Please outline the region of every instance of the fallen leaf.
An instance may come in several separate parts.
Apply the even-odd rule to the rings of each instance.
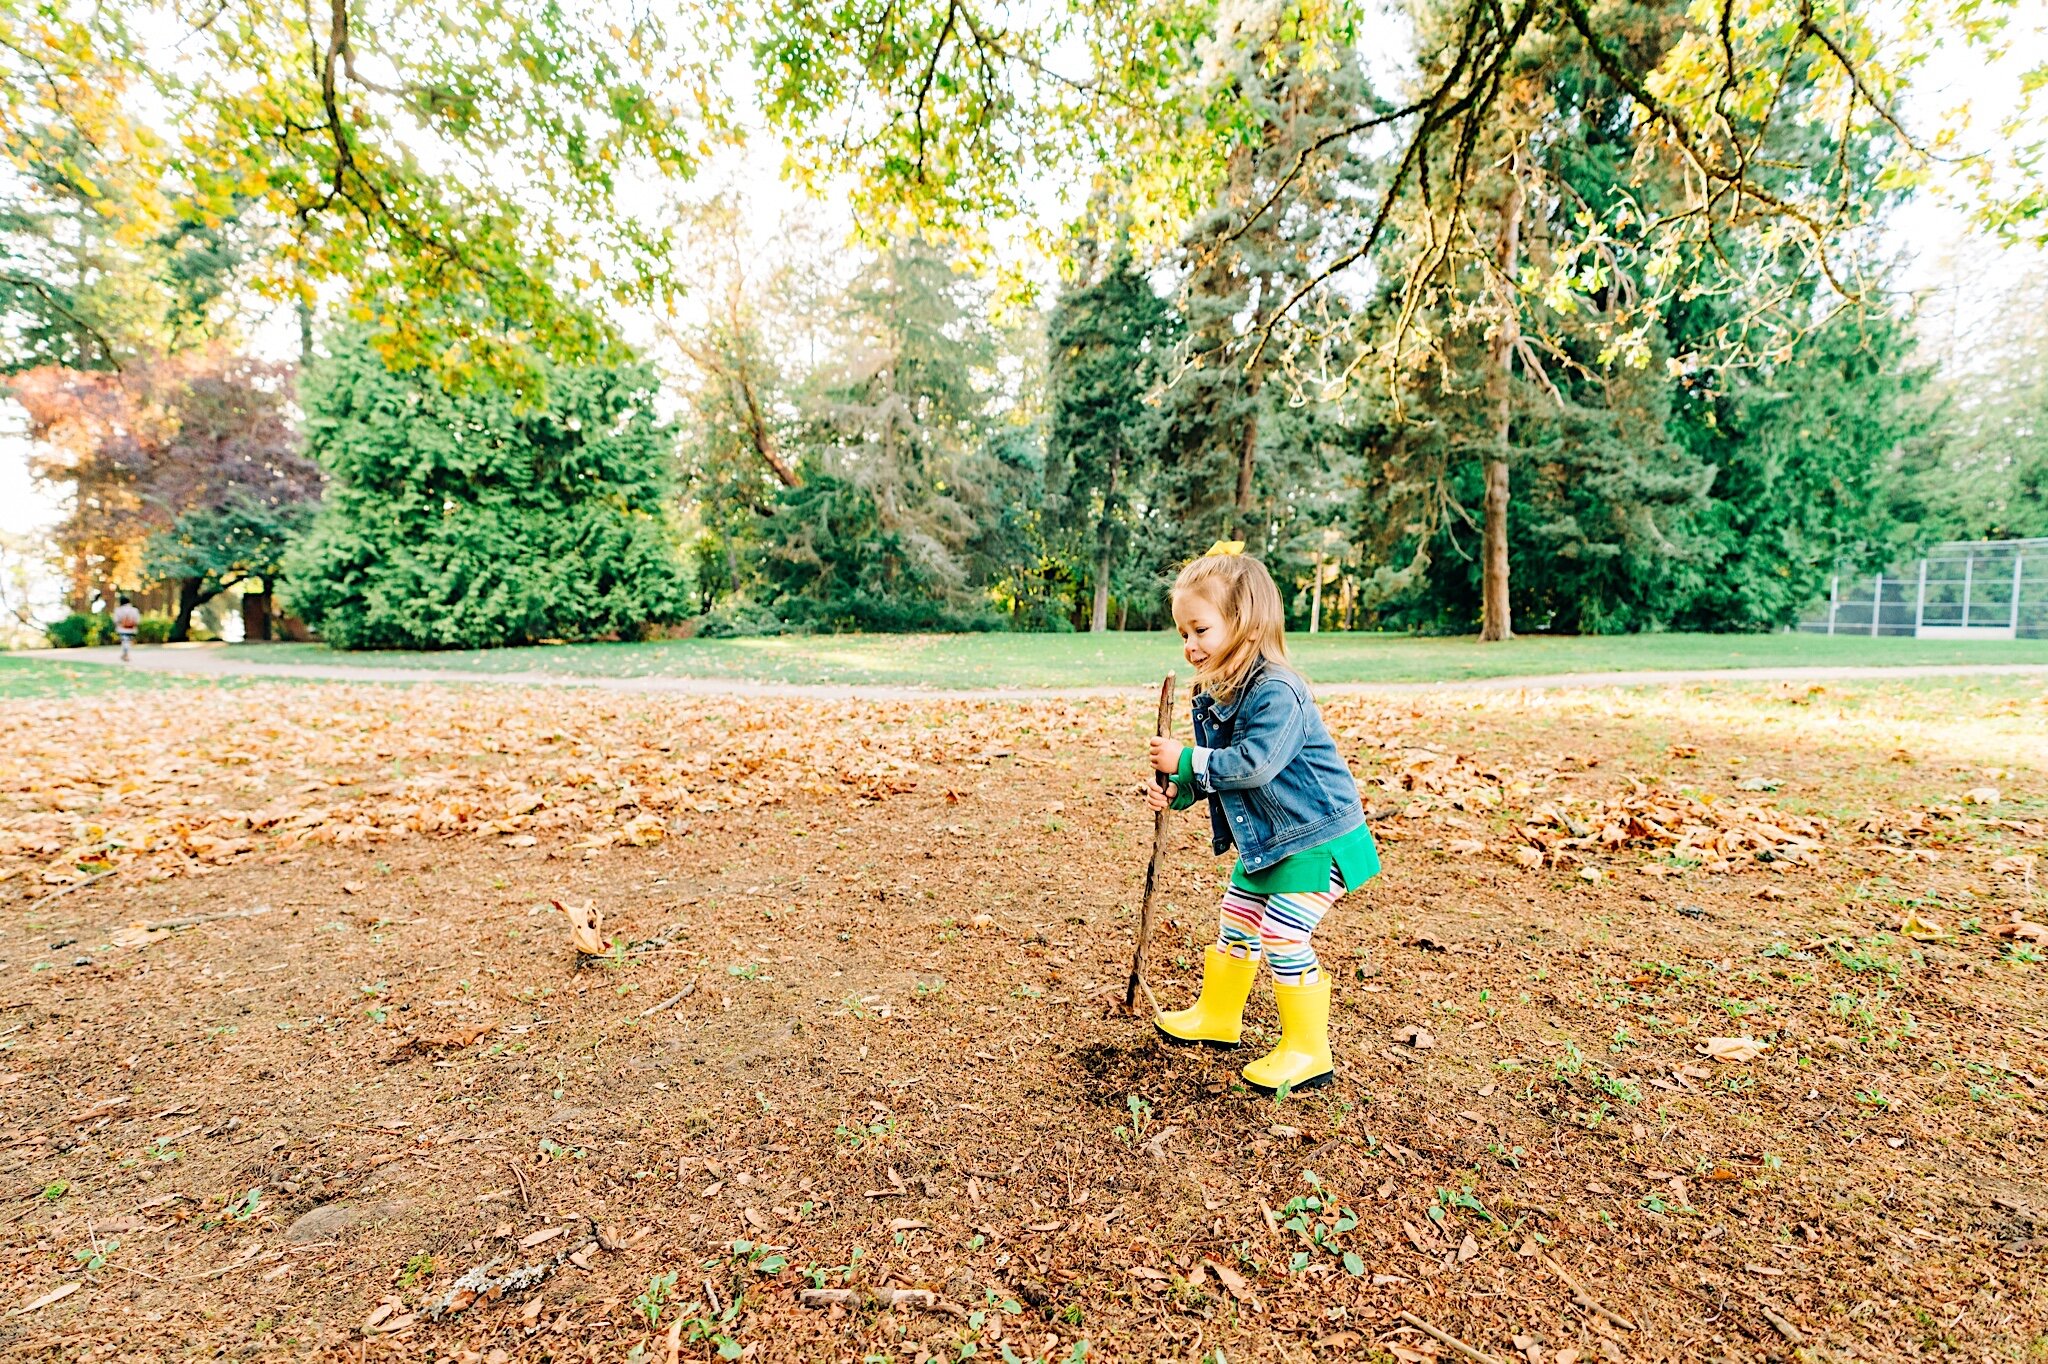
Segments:
[[[1582,868],[1578,874],[1579,879],[1592,883],[1597,883],[1603,879],[1603,874],[1598,867],[1589,865]]]
[[[898,1218],[890,1220],[889,1227],[890,1231],[897,1233],[929,1229],[929,1224],[920,1220],[908,1218]]]
[[[74,1281],[62,1285],[17,1309],[20,1314],[32,1313],[61,1300],[78,1291],[81,1286],[80,1282]]]
[[[1767,1044],[1752,1038],[1743,1037],[1739,1038],[1714,1037],[1706,1039],[1696,1050],[1701,1054],[1719,1062],[1736,1063],[1752,1060],[1769,1049]]]
[[[2008,922],[1998,927],[1997,934],[2002,938],[2040,942],[2048,942],[2048,926],[2016,916]]]
[[[1213,1259],[1206,1259],[1202,1262],[1215,1276],[1228,1293],[1239,1302],[1248,1302],[1251,1296],[1247,1281],[1241,1274]]]
[[[1534,847],[1523,845],[1516,848],[1512,854],[1512,859],[1520,866],[1530,869],[1539,869],[1544,865],[1545,857],[1543,851]]]
[[[1426,1028],[1417,1024],[1408,1024],[1397,1030],[1394,1034],[1395,1041],[1407,1043],[1417,1050],[1425,1050],[1433,1048],[1436,1044],[1436,1039]]]
[[[518,1242],[520,1249],[531,1249],[564,1234],[568,1227],[559,1225],[530,1234]]]
[[[586,955],[604,955],[609,949],[601,933],[602,918],[592,905],[568,906],[559,901],[550,901],[552,905],[567,916],[570,923],[572,944],[579,953]]]
[[[1469,839],[1456,839],[1446,844],[1446,851],[1456,856],[1466,856],[1482,853],[1485,849],[1484,841]]]
[[[1935,941],[1947,938],[1949,934],[1938,922],[1924,918],[1915,910],[1910,910],[1903,916],[1899,931],[1904,935],[1919,941]]]
[[[360,881],[349,881],[342,883],[341,889],[345,895],[353,896],[360,894],[367,889],[367,883]]]
[[[629,821],[622,830],[624,841],[636,847],[646,847],[662,841],[666,834],[665,827],[660,819],[650,814],[642,814]]]
[[[1967,805],[1990,805],[1999,803],[2000,793],[1998,788],[1990,786],[1981,786],[1964,791],[1961,798],[1962,802]]]

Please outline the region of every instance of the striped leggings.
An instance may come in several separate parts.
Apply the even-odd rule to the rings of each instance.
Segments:
[[[1321,977],[1320,965],[1309,939],[1321,920],[1348,888],[1341,874],[1333,864],[1329,888],[1323,892],[1279,892],[1268,895],[1227,884],[1221,909],[1218,949],[1239,958],[1256,961],[1263,955],[1278,982],[1292,986],[1315,984]]]

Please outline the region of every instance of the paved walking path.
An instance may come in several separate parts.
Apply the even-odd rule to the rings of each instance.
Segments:
[[[537,671],[483,672],[448,669],[330,663],[270,664],[223,645],[137,647],[128,668],[189,675],[385,683],[482,684],[585,688],[618,693],[885,700],[930,698],[1037,699],[1134,694],[1139,687],[929,689],[890,684],[797,684],[737,678],[653,676],[649,677],[580,676]],[[1973,676],[2028,676],[2048,679],[2048,663],[1881,666],[1822,666],[1586,672],[1409,682],[1317,683],[1318,694],[1409,695],[1425,692],[1492,692],[1724,682],[1824,683],[1834,681]],[[15,656],[121,667],[118,647],[25,651]]]

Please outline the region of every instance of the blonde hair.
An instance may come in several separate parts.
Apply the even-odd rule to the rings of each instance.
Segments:
[[[1208,660],[1196,673],[1195,686],[1224,702],[1236,695],[1260,661],[1291,668],[1284,648],[1284,606],[1275,582],[1259,559],[1238,553],[1208,553],[1189,562],[1178,575],[1170,595],[1175,602],[1187,594],[1197,594],[1220,612],[1229,635],[1223,648],[1211,652]]]

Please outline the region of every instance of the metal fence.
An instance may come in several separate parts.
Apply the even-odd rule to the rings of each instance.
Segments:
[[[1959,639],[2048,638],[2048,538],[1947,543],[1932,548],[1925,557],[1899,571],[1863,576],[1831,578],[1828,596],[1799,623],[1801,631],[1830,634]]]

